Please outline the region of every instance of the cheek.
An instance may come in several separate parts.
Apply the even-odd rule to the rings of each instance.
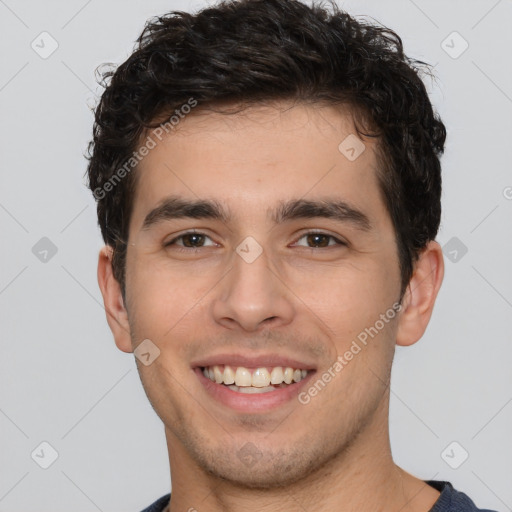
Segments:
[[[396,337],[397,314],[395,301],[398,297],[398,284],[391,268],[386,272],[376,263],[362,266],[357,269],[347,267],[330,270],[324,274],[317,271],[314,276],[302,273],[302,285],[298,281],[291,287],[304,305],[303,312],[315,324],[326,333],[331,346],[333,358],[341,356],[348,371],[343,372],[350,382],[354,379],[358,381],[373,377],[367,367],[378,369],[387,367],[393,356]],[[381,378],[387,379],[385,370]]]
[[[399,289],[397,277],[392,275],[392,269],[382,268],[380,264],[367,261],[359,265],[345,264],[337,266],[327,266],[309,269],[303,268],[298,272],[288,272],[286,279],[287,283],[294,293],[302,302],[322,319],[334,331],[340,330],[344,332],[351,328],[364,327],[375,322],[396,300],[395,295]]]
[[[204,314],[203,309],[208,292],[215,283],[215,276],[202,273],[184,271],[175,267],[171,268],[159,259],[146,258],[142,257],[134,258],[130,270],[129,292],[131,301],[130,314],[131,323],[138,337],[146,337],[164,342],[174,338],[186,325],[189,338],[199,315]]]

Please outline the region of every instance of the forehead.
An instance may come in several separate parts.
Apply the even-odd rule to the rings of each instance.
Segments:
[[[284,200],[303,198],[313,199],[335,194],[360,206],[380,201],[376,172],[376,141],[362,140],[358,137],[350,112],[346,109],[314,105],[281,104],[252,106],[238,113],[223,114],[198,108],[180,121],[173,131],[159,140],[150,131],[146,136],[152,137],[156,143],[140,163],[136,171],[137,179],[133,217],[139,217],[168,195],[177,195],[192,199],[205,198],[215,199],[228,206],[230,211],[248,214],[255,208],[263,213],[270,207]]]

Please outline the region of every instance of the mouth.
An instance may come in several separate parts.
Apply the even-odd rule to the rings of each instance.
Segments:
[[[242,366],[236,367],[232,367],[228,365],[216,365],[207,367],[200,367],[204,376],[214,382],[226,386],[233,391],[249,394],[265,393],[275,391],[276,388],[282,388],[301,381],[307,376],[308,370],[297,368],[277,366],[275,367],[259,367],[254,369],[250,369]]]
[[[244,358],[238,358],[234,362],[231,357],[230,364],[215,362],[196,364],[193,369],[203,387],[209,396],[223,405],[241,412],[255,413],[268,411],[294,399],[316,371],[311,365],[289,360],[280,365],[275,362],[266,365],[262,360],[258,363]],[[243,359],[246,366],[237,363]]]

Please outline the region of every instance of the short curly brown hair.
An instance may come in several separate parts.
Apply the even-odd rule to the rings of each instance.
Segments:
[[[402,279],[402,296],[412,275],[414,262],[429,241],[434,239],[439,227],[441,211],[441,158],[447,132],[431,103],[420,73],[432,76],[429,65],[405,56],[400,36],[386,27],[357,20],[330,2],[331,10],[317,4],[309,6],[297,0],[225,0],[194,14],[176,11],[148,20],[131,56],[116,69],[111,67],[102,73],[100,82],[105,88],[95,112],[93,138],[88,147],[88,184],[97,200],[98,220],[104,241],[114,249],[113,270],[124,294],[127,239],[137,172],[125,172],[118,184],[111,181],[132,157],[147,130],[156,126],[156,120],[168,116],[192,98],[203,106],[229,102],[248,106],[271,100],[286,100],[349,105],[359,121],[356,125],[359,134],[377,138],[380,167],[378,174],[381,191],[395,229]]]

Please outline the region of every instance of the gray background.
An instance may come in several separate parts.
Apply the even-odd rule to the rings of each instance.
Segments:
[[[123,62],[148,17],[174,9],[193,10],[205,3],[181,1],[74,0],[70,1],[0,0],[1,65],[0,70],[0,138],[1,150],[0,216],[2,239],[0,286],[1,330],[0,385],[0,511],[80,512],[97,511],[138,511],[169,490],[169,470],[163,427],[148,403],[138,377],[133,356],[118,351],[108,329],[96,279],[97,252],[102,245],[92,197],[83,184],[86,161],[82,156],[92,133],[92,107],[101,90],[95,83],[94,70],[101,62]],[[411,348],[398,348],[392,381],[391,426],[392,447],[396,463],[421,478],[446,479],[468,494],[480,505],[501,511],[512,510],[512,388],[511,384],[512,252],[511,232],[512,206],[512,74],[510,66],[512,7],[511,1],[339,1],[351,14],[371,16],[401,34],[408,54],[434,64],[438,80],[428,84],[434,102],[449,130],[444,165],[443,219],[439,240],[446,248],[446,277],[425,338]],[[45,60],[31,48],[32,40],[48,52],[52,43],[43,30],[59,43],[58,49]],[[51,462],[51,449],[39,446],[46,440],[59,455],[47,470],[39,466]],[[58,251],[45,253],[49,244],[40,238],[50,239]]]

